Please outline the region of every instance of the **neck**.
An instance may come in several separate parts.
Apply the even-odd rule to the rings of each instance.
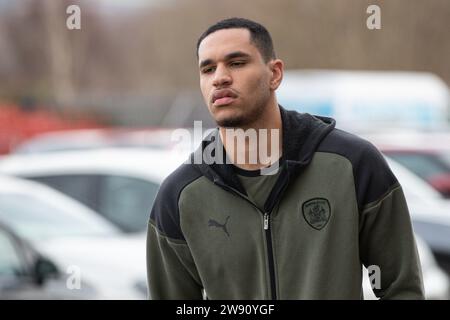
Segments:
[[[228,157],[234,165],[245,170],[255,170],[270,166],[278,161],[282,154],[282,123],[280,110],[276,100],[266,107],[264,113],[254,122],[244,127],[236,128],[228,128],[220,127],[220,136]]]

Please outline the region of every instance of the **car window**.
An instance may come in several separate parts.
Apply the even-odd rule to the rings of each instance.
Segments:
[[[93,212],[75,202],[70,199],[64,198],[65,202],[58,198],[52,199],[48,197],[43,199],[33,195],[18,193],[0,193],[0,220],[4,222],[16,231],[19,235],[31,240],[38,240],[68,236],[100,236],[113,234],[117,231],[113,226],[102,220]]]
[[[28,178],[38,182],[43,183],[57,190],[62,192],[71,197],[81,202],[86,205],[92,209],[97,210],[97,196],[96,191],[98,188],[98,179],[99,179],[97,175],[82,175],[73,174],[69,175],[64,175],[46,176],[34,177]]]
[[[146,180],[122,176],[103,176],[101,182],[101,186],[99,194],[99,206],[98,211],[124,231],[127,232],[138,232],[146,229],[149,216],[159,185]]]
[[[21,275],[23,271],[22,267],[18,253],[10,236],[7,235],[4,231],[0,229],[0,276],[14,276]]]
[[[450,152],[441,152],[440,155],[440,159],[446,164],[449,169],[450,167]]]
[[[426,154],[397,153],[387,153],[390,157],[402,164],[422,178],[426,179],[433,176],[442,174],[448,171],[444,164],[442,163],[431,154],[430,155]]]

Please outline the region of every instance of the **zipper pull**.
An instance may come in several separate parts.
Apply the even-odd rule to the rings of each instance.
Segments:
[[[268,230],[269,228],[269,217],[268,213],[264,213],[264,230]]]

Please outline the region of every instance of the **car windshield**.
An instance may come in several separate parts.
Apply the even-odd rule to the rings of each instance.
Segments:
[[[114,234],[118,231],[111,225],[99,218],[93,213],[81,206],[68,200],[67,202],[46,200],[26,194],[14,193],[2,193],[0,196],[0,220],[4,222],[16,231],[19,235],[32,241],[36,241],[60,237],[83,236],[104,236]]]

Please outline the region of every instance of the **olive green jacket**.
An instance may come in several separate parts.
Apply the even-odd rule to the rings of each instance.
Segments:
[[[334,119],[287,111],[281,107],[283,138],[283,169],[261,212],[252,202],[229,164],[211,163],[223,148],[217,130],[208,136],[197,151],[191,155],[191,163],[199,154],[212,149],[210,158],[200,164],[184,163],[163,182],[152,209],[148,226],[147,249],[147,267],[151,299],[202,299],[202,292],[210,299],[362,299],[362,266],[379,266],[381,286],[373,291],[381,299],[424,299],[421,270],[407,206],[401,187],[379,151],[368,142],[336,128]]]

